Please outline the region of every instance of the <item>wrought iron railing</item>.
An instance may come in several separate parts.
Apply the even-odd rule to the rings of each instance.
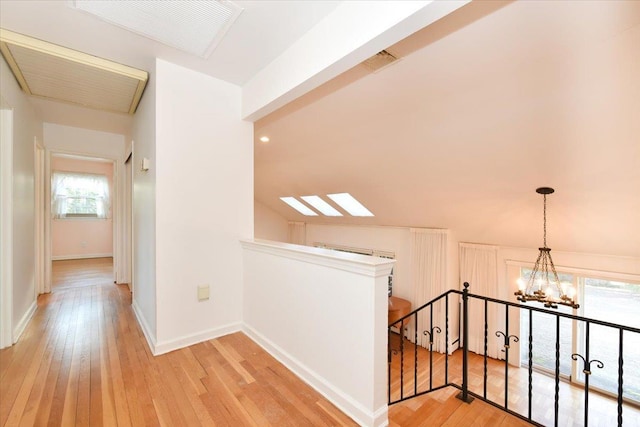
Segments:
[[[555,317],[555,333],[553,383],[553,425],[558,426],[560,410],[560,384],[563,380],[560,371],[561,356],[560,339],[562,317],[583,324],[584,354],[572,353],[570,358],[577,363],[581,363],[584,376],[583,426],[589,426],[589,396],[594,392],[590,387],[589,380],[593,368],[603,368],[604,362],[590,358],[591,348],[595,344],[591,342],[590,330],[593,325],[605,327],[617,335],[617,390],[612,397],[617,413],[617,425],[622,427],[624,411],[627,403],[624,395],[625,373],[624,351],[626,339],[632,338],[634,343],[640,340],[640,329],[545,309],[526,304],[514,303],[469,293],[469,284],[465,282],[463,291],[450,290],[401,318],[389,326],[388,387],[389,405],[449,387],[461,390],[457,397],[468,403],[476,398],[486,402],[534,425],[544,425],[533,419],[534,395],[534,311]],[[508,328],[512,310],[528,310],[528,326],[521,351],[525,352],[526,384],[527,405],[518,412],[510,408],[509,393],[509,351],[513,344],[520,341],[520,337]],[[470,391],[469,376],[469,299],[481,301],[480,306],[484,305],[483,352],[472,357],[482,358],[482,392]],[[500,400],[488,392],[488,345],[490,333],[502,340],[504,371],[504,391]],[[504,331],[489,331],[489,302],[496,311],[503,307],[504,313]],[[453,330],[461,339],[449,344]],[[456,346],[458,351],[450,355],[450,345]],[[461,369],[453,373],[454,360]],[[460,300],[461,295],[461,308],[457,310]],[[572,414],[575,419],[581,414]],[[434,342],[438,348],[434,352]]]

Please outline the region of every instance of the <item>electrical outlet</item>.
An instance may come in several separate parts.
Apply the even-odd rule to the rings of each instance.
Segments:
[[[198,286],[198,291],[197,293],[198,297],[198,301],[204,301],[209,299],[209,286],[208,284],[206,285],[202,285]]]
[[[87,246],[87,242],[86,241],[82,241],[81,243],[81,247],[84,248],[88,247]]]

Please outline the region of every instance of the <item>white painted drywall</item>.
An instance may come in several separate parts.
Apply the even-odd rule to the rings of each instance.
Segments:
[[[124,135],[49,123],[44,123],[44,146],[51,151],[77,154],[91,157],[95,157],[109,159],[121,159],[124,154],[125,140]]]
[[[244,320],[246,332],[290,369],[323,394],[362,426],[386,425],[387,421],[387,277],[393,265],[394,260],[338,252],[329,250],[276,242],[260,241],[244,242]]]
[[[288,221],[281,215],[265,205],[254,199],[254,234],[255,238],[260,239],[284,242],[287,242],[288,230]]]
[[[380,51],[465,5],[469,0],[438,2],[430,0],[398,1],[391,2],[371,1],[343,2],[331,13],[243,86],[242,116],[251,120],[257,120],[262,117],[347,70]]]
[[[155,114],[156,102],[156,93],[155,70],[150,70],[150,79],[136,113],[132,131],[133,145],[133,159],[132,219],[133,297],[133,308],[147,340],[153,350],[155,345],[157,328],[156,315],[156,229],[155,223],[156,213],[155,197],[156,189],[156,169],[154,164],[148,171],[142,171],[140,166],[142,158],[147,158],[155,163],[156,118]]]
[[[43,134],[42,122],[38,112],[32,107],[27,98],[21,91],[3,58],[0,62],[0,92],[4,101],[13,108],[13,203],[13,245],[12,250],[13,314],[12,318],[13,340],[15,342],[24,329],[36,307],[35,272],[35,164],[34,137],[42,142]]]
[[[151,158],[150,172],[155,173],[155,220],[157,321],[157,354],[240,329],[242,318],[242,255],[239,239],[253,238],[253,123],[241,120],[241,88],[158,59],[156,66],[156,117],[155,156]],[[199,302],[197,298],[198,285],[210,285],[210,299]]]

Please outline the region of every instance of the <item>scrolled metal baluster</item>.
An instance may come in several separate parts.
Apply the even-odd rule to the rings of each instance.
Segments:
[[[442,333],[441,328],[437,326],[433,326],[429,331],[423,331],[423,335],[428,336],[429,340],[429,350],[430,354],[429,359],[429,390],[433,390],[432,381],[432,374],[433,370],[432,355],[433,339],[434,331],[437,333]]]
[[[515,335],[506,335],[503,331],[498,331],[494,334],[498,337],[503,337],[504,339],[503,350],[501,351],[505,352],[505,401],[504,408],[508,410],[508,369],[509,351],[511,339],[515,342],[519,342],[519,338]]]
[[[582,359],[583,363],[583,369],[582,371],[585,375],[585,389],[584,396],[585,394],[584,415],[584,426],[587,427],[588,425],[588,407],[589,385],[589,376],[592,374],[591,369],[591,364],[595,362],[597,367],[600,369],[604,368],[604,365],[602,361],[596,359],[588,360],[580,354],[575,353],[570,356],[576,362],[578,358]]]
[[[618,367],[618,395],[617,399],[618,427],[621,427],[623,423],[623,329],[619,328],[619,344]]]

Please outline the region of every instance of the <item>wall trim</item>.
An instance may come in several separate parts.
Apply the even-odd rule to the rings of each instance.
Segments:
[[[295,358],[261,334],[245,322],[242,326],[242,331],[288,369],[335,405],[342,411],[349,416],[361,426],[378,427],[383,427],[388,425],[388,407],[386,404],[374,412],[371,412],[358,403],[311,370]]]
[[[15,328],[12,335],[12,341],[14,345],[23,333],[36,312],[37,306],[37,301],[34,300],[23,316],[18,323]]]
[[[342,252],[327,249],[257,239],[253,240],[241,240],[242,247],[246,250],[271,254],[275,256],[287,258],[309,263],[320,265],[371,277],[375,277],[388,276],[396,261],[394,260]]]
[[[106,258],[108,257],[113,258],[113,253],[107,253],[103,254],[92,254],[70,255],[51,256],[52,261],[65,260],[87,259],[102,258]]]
[[[136,300],[134,299],[132,303],[132,308],[137,320],[140,327],[145,337],[152,354],[156,355],[156,341],[155,336],[152,332]]]
[[[196,333],[183,336],[175,339],[162,341],[156,343],[153,353],[156,356],[196,344],[221,337],[233,333],[238,332],[242,330],[242,322],[235,322],[223,326]]]

